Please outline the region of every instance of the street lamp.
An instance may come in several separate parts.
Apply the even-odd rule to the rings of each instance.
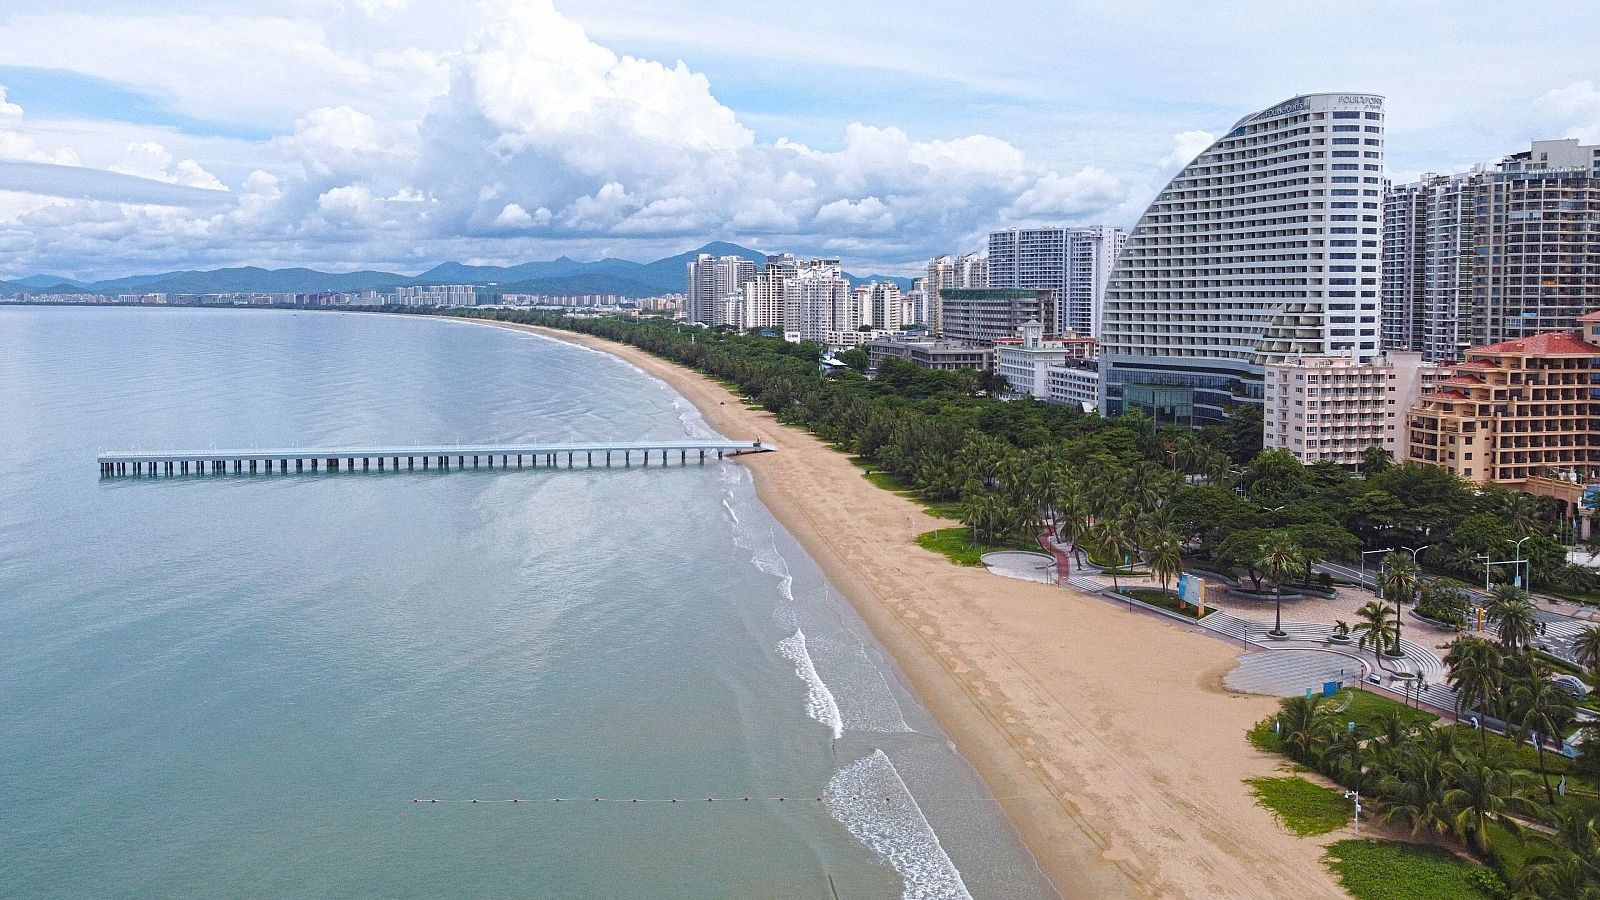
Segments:
[[[1399,594],[1395,597],[1396,611],[1396,626],[1395,651],[1397,656],[1403,655],[1400,646],[1402,612]],[[1428,549],[1432,545],[1424,545],[1417,548],[1402,547],[1401,549],[1410,552],[1417,570],[1419,584],[1421,571],[1419,557],[1421,551]]]
[[[1386,548],[1378,550],[1361,551],[1361,566],[1360,583],[1362,587],[1366,587],[1365,580],[1365,556],[1371,554],[1386,553],[1393,552],[1395,548]],[[1376,584],[1373,585],[1374,593],[1377,595]]]
[[[1520,579],[1521,583],[1519,586],[1529,590],[1531,586],[1531,572],[1524,569],[1521,553],[1521,547],[1524,542],[1532,538],[1532,534],[1516,540],[1508,539],[1506,540],[1515,544],[1515,551],[1516,557],[1514,561],[1516,565],[1514,580]],[[1529,566],[1531,569],[1531,560],[1527,560]]]
[[[1359,819],[1361,808],[1360,796],[1358,791],[1350,790],[1344,791],[1344,798],[1353,800],[1354,804],[1354,829],[1356,834],[1359,835]]]

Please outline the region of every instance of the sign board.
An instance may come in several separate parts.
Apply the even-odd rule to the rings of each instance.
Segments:
[[[1600,509],[1600,485],[1586,485],[1583,494],[1582,506],[1587,509]]]

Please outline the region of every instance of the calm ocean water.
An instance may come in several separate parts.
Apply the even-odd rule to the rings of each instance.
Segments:
[[[501,897],[1031,897],[1049,893],[994,801],[901,683],[859,619],[756,498],[745,469],[733,464],[644,469],[98,479],[92,456],[101,449],[672,438],[710,432],[693,408],[658,381],[607,355],[513,332],[429,319],[256,311],[0,308],[0,895],[23,897]],[[413,804],[409,801],[559,797],[587,801]],[[594,796],[683,800],[679,803],[593,803]],[[803,798],[706,803],[704,797]]]

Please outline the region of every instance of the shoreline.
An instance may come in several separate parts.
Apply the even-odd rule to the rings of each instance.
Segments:
[[[1322,843],[1288,835],[1251,796],[1244,779],[1277,772],[1281,761],[1248,746],[1244,731],[1277,708],[1277,699],[1232,693],[1220,686],[1238,651],[1187,627],[1133,614],[1073,589],[1002,578],[979,568],[962,568],[911,543],[916,534],[951,523],[927,514],[920,505],[869,483],[850,459],[801,429],[786,427],[707,377],[634,347],[578,333],[490,320],[454,319],[535,333],[611,354],[662,380],[697,408],[710,426],[726,436],[770,440],[780,451],[746,459],[760,501],[804,548],[893,659],[905,681],[996,797],[1046,877],[1063,897],[1253,897],[1271,893],[1309,897],[1346,897],[1320,859]]]

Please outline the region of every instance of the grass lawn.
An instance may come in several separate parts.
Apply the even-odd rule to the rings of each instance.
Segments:
[[[1169,591],[1164,591],[1157,588],[1125,588],[1122,593],[1135,599],[1191,618],[1198,618],[1198,610],[1194,605],[1180,606],[1177,595]]]
[[[956,564],[966,566],[981,566],[981,554],[1009,548],[997,546],[982,545],[974,546],[971,541],[971,530],[965,527],[952,527],[921,533],[915,539],[915,543],[924,548],[944,555]]]
[[[1482,887],[1495,884],[1497,879],[1489,870],[1458,858],[1444,849],[1423,845],[1353,839],[1335,842],[1328,847],[1325,862],[1356,900],[1486,900],[1497,895]]]
[[[1374,693],[1346,688],[1337,694],[1335,700],[1344,706],[1340,715],[1341,721],[1353,721],[1362,727],[1374,727],[1382,715],[1391,711],[1400,713],[1407,722],[1433,723],[1439,718],[1431,712],[1410,707],[1401,702]]]
[[[856,455],[849,456],[851,463],[864,470],[863,475],[869,482],[882,489],[890,491],[919,503],[930,515],[955,521],[960,521],[962,512],[961,502],[953,500],[933,501],[922,498],[911,484],[901,477],[894,474],[875,469],[872,461]]]
[[[1352,821],[1353,804],[1338,791],[1315,784],[1299,776],[1257,778],[1249,780],[1260,804],[1271,810],[1288,830],[1300,836],[1320,835],[1334,831]]]
[[[1280,755],[1283,751],[1282,744],[1274,728],[1275,717],[1269,717],[1255,724],[1247,733],[1247,740],[1252,746],[1261,751]]]

